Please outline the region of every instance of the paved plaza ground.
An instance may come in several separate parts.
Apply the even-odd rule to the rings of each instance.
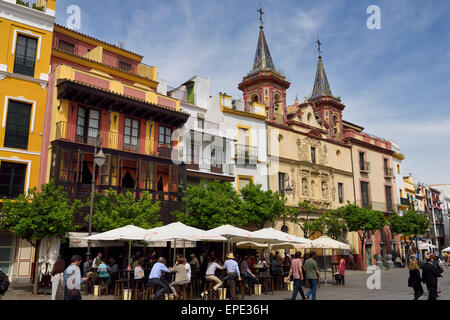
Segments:
[[[346,285],[343,287],[330,284],[330,274],[327,275],[328,280],[328,284],[322,283],[320,288],[317,291],[317,300],[413,300],[413,290],[407,287],[407,282],[409,274],[407,269],[395,269],[393,270],[385,270],[381,271],[381,290],[369,290],[367,287],[367,280],[371,275],[361,271],[347,271],[346,278]],[[29,291],[19,290],[10,290],[3,298],[3,300],[51,300],[50,295],[43,295],[33,296]],[[289,299],[292,293],[288,291],[281,291],[274,294],[246,297],[246,300],[285,300]],[[440,278],[442,293],[438,300],[450,300],[450,277],[448,273],[450,269],[445,269],[444,278]],[[103,297],[95,297],[90,295],[88,296],[83,296],[83,300],[113,300],[113,296]],[[425,294],[420,300],[426,300],[428,295],[425,285],[424,287]]]

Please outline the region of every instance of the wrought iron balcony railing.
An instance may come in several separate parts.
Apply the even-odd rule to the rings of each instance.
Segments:
[[[235,150],[236,158],[238,162],[238,164],[243,161],[247,163],[256,164],[258,160],[258,148],[253,146],[245,145],[241,145],[237,144]]]

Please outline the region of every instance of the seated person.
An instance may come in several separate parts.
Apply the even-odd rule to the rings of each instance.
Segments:
[[[185,258],[179,257],[176,262],[175,266],[169,270],[171,273],[175,273],[175,281],[171,283],[170,284],[169,286],[173,293],[175,297],[176,300],[178,296],[176,290],[176,286],[186,285],[190,283],[186,267],[184,264],[184,259]]]
[[[99,266],[98,265],[99,278],[104,284],[106,281],[106,285],[109,285],[111,280],[111,278],[108,272],[108,268],[109,268],[106,264],[105,260],[101,260],[101,262]]]
[[[144,271],[143,268],[142,263],[140,260],[137,265],[134,269],[134,282],[135,286],[139,285],[140,283],[144,283],[145,279]]]
[[[244,279],[248,279],[252,285],[256,282],[257,282],[256,276],[254,274],[250,269],[249,264],[250,261],[251,263],[251,257],[245,257],[243,261],[241,262],[240,271],[241,277]],[[247,289],[248,288],[248,284],[246,284]]]

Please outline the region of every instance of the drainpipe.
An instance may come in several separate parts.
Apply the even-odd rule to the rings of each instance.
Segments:
[[[269,171],[269,147],[268,140],[269,138],[268,125],[267,121],[265,121],[266,133],[266,159],[267,177],[267,189],[270,190],[270,186]]]
[[[353,155],[353,144],[351,144],[351,159],[352,171],[353,175],[352,175],[354,195],[354,202],[356,205],[356,193],[355,176],[354,166]]]

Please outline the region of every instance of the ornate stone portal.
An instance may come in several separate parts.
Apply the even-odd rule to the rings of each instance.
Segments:
[[[326,145],[322,141],[312,139],[308,137],[303,137],[296,140],[297,148],[297,153],[299,162],[293,162],[291,163],[292,183],[295,186],[294,191],[294,201],[298,198],[302,201],[308,202],[313,206],[319,209],[328,210],[332,209],[333,204],[336,199],[335,174],[334,169],[325,169],[320,167],[327,165],[328,161],[327,157],[328,149]],[[301,163],[303,162],[311,162],[311,147],[315,148],[319,155],[317,164],[313,164],[307,165]]]

